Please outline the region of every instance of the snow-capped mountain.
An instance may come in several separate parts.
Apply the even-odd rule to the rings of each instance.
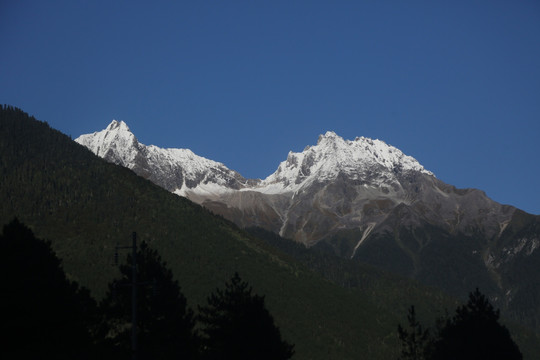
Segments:
[[[361,137],[348,141],[330,131],[320,136],[316,145],[308,146],[300,153],[290,152],[275,172],[263,180],[246,178],[222,164],[196,155],[189,149],[163,149],[153,145],[147,146],[139,142],[124,122],[114,120],[102,131],[80,136],[75,140],[106,160],[130,168],[138,174],[179,195],[184,196],[235,222],[242,227],[259,226],[310,246],[344,229],[362,229],[363,234],[347,256],[355,256],[359,246],[375,230],[381,230],[394,209],[401,204],[421,210],[421,218],[451,231],[464,231],[472,222],[487,227],[489,232],[498,231],[501,222],[507,221],[509,214],[501,210],[501,205],[494,202],[477,190],[458,190],[438,180],[415,159],[382,141]],[[419,216],[414,215],[403,222],[420,223]],[[494,216],[484,216],[493,212]]]
[[[276,187],[276,191],[295,191],[316,181],[333,181],[341,174],[346,174],[351,181],[362,181],[370,178],[370,184],[388,185],[395,184],[397,180],[395,174],[405,171],[413,171],[433,175],[419,164],[417,160],[404,154],[400,150],[381,141],[362,137],[357,138],[353,141],[345,140],[332,131],[328,131],[325,135],[320,135],[317,145],[313,146],[307,146],[302,153],[289,153],[286,161],[282,162],[275,173],[269,176],[261,185],[268,187],[274,184],[281,184],[282,188]]]
[[[330,131],[320,136],[317,143],[297,153],[291,151],[274,173],[263,179],[246,179],[223,164],[198,156],[186,149],[167,149],[140,144],[124,122],[113,121],[106,129],[79,137],[75,140],[106,160],[126,167],[172,192],[190,199],[245,228],[257,226],[311,247],[324,248],[344,258],[369,263],[378,267],[417,279],[429,285],[440,286],[454,295],[464,296],[479,284],[500,307],[519,308],[519,299],[526,298],[527,285],[520,285],[513,280],[516,273],[531,271],[540,263],[540,217],[525,213],[511,206],[500,204],[488,198],[484,192],[476,189],[458,189],[438,179],[416,160],[382,141],[361,137],[348,141]],[[519,313],[516,317],[527,318],[527,314]]]
[[[344,174],[354,181],[361,181],[369,179],[371,185],[398,185],[397,172],[414,171],[430,175],[434,175],[422,167],[416,159],[404,154],[398,149],[381,141],[362,137],[357,138],[353,141],[345,140],[332,131],[320,136],[316,146],[307,146],[303,152],[297,153],[290,152],[286,160],[281,163],[275,172],[262,181],[258,179],[247,180],[235,171],[229,169],[223,164],[195,155],[190,149],[164,149],[153,145],[147,146],[140,143],[124,121],[113,120],[104,130],[80,136],[75,141],[86,147],[99,156],[111,162],[129,168],[154,181],[168,190],[187,197],[215,193],[222,193],[231,190],[247,190],[265,193],[284,193],[295,192],[317,181],[331,181]]]
[[[356,214],[356,210],[348,214],[340,214],[338,224],[334,224],[329,228],[325,226],[317,231],[305,232],[310,226],[307,216],[312,217],[316,214],[307,208],[319,209],[325,214],[330,214],[329,209],[337,207],[339,213],[345,208],[356,207],[377,198],[392,199],[393,205],[409,200],[400,178],[405,174],[433,177],[432,173],[426,170],[413,158],[404,154],[400,150],[381,141],[360,137],[352,141],[344,139],[330,131],[320,136],[316,145],[308,146],[300,153],[290,152],[274,173],[263,179],[246,179],[223,164],[198,156],[188,149],[163,149],[156,146],[140,144],[124,121],[113,120],[106,129],[92,134],[81,135],[75,141],[87,147],[97,155],[113,163],[124,166],[170,191],[199,203],[242,226],[260,226],[309,245],[314,244],[336,228],[361,225],[367,217]],[[340,181],[347,185],[340,190],[353,186],[356,195],[338,199],[328,195]],[[324,210],[311,202],[314,190],[318,192],[318,205],[324,204]],[[300,223],[298,217],[306,219]]]
[[[138,174],[173,192],[184,195],[187,190],[196,188],[210,192],[214,189],[240,189],[246,186],[246,180],[238,173],[229,169],[221,163],[198,156],[188,149],[163,149],[153,145],[147,146],[139,142],[124,121],[113,120],[104,130],[80,136],[75,141],[91,150],[95,154],[113,163],[132,169]]]

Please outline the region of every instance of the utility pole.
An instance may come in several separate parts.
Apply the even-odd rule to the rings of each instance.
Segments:
[[[137,275],[136,248],[137,250],[136,241],[136,232],[133,232],[132,237],[132,356],[133,360],[137,360],[137,285],[138,287],[137,279]]]
[[[130,285],[132,289],[132,328],[131,330],[132,334],[131,338],[132,356],[132,360],[137,360],[137,288],[139,284],[137,280],[137,256],[136,232],[133,232],[132,237],[132,246],[115,246],[115,263],[118,264],[118,249],[132,249],[132,281]]]

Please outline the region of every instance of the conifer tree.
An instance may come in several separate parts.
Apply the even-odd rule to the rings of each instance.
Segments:
[[[416,318],[415,310],[414,306],[411,306],[407,317],[409,328],[405,329],[400,325],[398,325],[398,336],[401,342],[401,355],[398,360],[425,360],[430,347],[431,339],[429,329],[424,329],[423,327]]]
[[[187,302],[171,272],[156,250],[150,249],[144,241],[137,252],[137,278],[140,283],[138,290],[137,329],[138,359],[193,359],[197,357],[199,344],[198,337],[194,329],[195,322],[193,311],[187,307]],[[132,259],[129,255],[127,263],[119,267],[123,278],[108,285],[109,291],[100,306],[104,315],[104,321],[102,329],[102,336],[108,338],[109,347],[111,352],[117,353],[120,358],[128,358],[131,350],[131,305]]]
[[[274,323],[273,318],[266,308],[264,302],[264,297],[252,293],[252,288],[236,273],[227,284],[224,290],[218,289],[208,298],[208,306],[199,307],[199,318],[203,325],[203,359],[243,359],[278,360],[292,358],[294,346],[282,340],[280,332]]]
[[[499,323],[500,311],[494,309],[487,298],[477,288],[469,297],[467,304],[458,307],[453,318],[448,320],[439,333],[439,338],[433,343],[433,351],[430,359],[460,359],[521,360],[523,355],[511,337],[507,328]]]
[[[408,317],[409,325],[409,330],[403,329],[399,324],[398,333],[402,348],[400,360],[411,359],[442,360],[460,359],[467,360],[479,359],[502,360],[522,360],[522,355],[518,347],[512,339],[508,329],[499,323],[500,311],[494,309],[490,302],[477,288],[474,292],[470,293],[468,302],[458,307],[453,317],[444,317],[437,320],[435,335],[431,335],[429,330],[425,329],[416,319],[414,307],[410,309]]]

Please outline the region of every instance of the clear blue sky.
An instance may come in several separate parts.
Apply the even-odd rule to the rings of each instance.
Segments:
[[[455,186],[480,188],[495,200],[540,215],[540,2],[536,0],[398,1],[371,0],[359,1],[119,1],[30,1],[0,0],[0,103],[17,106],[72,137],[103,129],[112,119],[125,120],[142,143],[168,147],[190,148],[197,154],[220,162],[248,177],[266,178],[286,157],[289,150],[301,151],[306,145],[316,144],[318,135],[330,129],[347,139],[363,136],[381,139],[416,158],[440,179]]]

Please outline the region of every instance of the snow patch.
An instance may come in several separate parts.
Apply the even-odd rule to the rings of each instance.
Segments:
[[[183,186],[183,187],[172,192],[178,195],[189,198],[191,194],[195,194],[199,196],[203,196],[211,198],[212,197],[216,198],[225,193],[229,193],[235,191],[218,184],[212,183],[199,183],[196,187],[192,188],[188,188],[187,186]]]
[[[366,229],[365,229],[361,238],[355,247],[352,254],[350,258],[352,259],[355,255],[356,252],[359,247],[369,235],[371,231],[372,231],[376,224],[377,223],[371,222],[373,223],[368,223]]]

